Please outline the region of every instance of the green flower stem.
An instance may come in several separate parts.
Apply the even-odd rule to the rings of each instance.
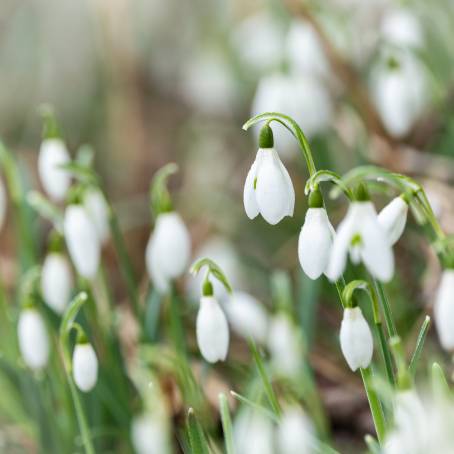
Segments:
[[[371,411],[379,442],[382,444],[384,440],[386,431],[386,425],[383,410],[372,382],[373,378],[373,372],[370,366],[365,369],[360,369],[363,382],[365,388]]]
[[[391,338],[397,336],[397,332],[393,318],[390,305],[384,290],[383,284],[377,280],[373,278],[374,287],[377,292],[379,300],[381,304],[383,310],[389,337]]]
[[[171,336],[173,340],[174,345],[178,353],[182,358],[186,358],[186,345],[184,336],[184,332],[185,332],[181,317],[181,306],[177,298],[176,290],[172,285],[172,288],[168,295],[168,301],[170,328]]]

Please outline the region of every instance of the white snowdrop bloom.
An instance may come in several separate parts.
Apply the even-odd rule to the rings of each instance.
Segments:
[[[424,69],[421,63],[412,54],[400,54],[399,57],[391,66],[382,64],[373,71],[371,76],[372,90],[372,96],[378,112],[385,127],[390,134],[395,137],[401,137],[408,133],[415,122],[421,115],[427,104],[429,91],[428,80]]]
[[[272,146],[272,135],[271,137],[271,148],[259,148],[256,158],[249,171],[245,183],[243,197],[244,205],[247,216],[251,219],[255,218],[260,213],[268,223],[274,225],[281,221],[285,216],[293,216],[295,200],[295,192],[288,172],[282,163],[276,151]]]
[[[93,279],[98,269],[100,261],[101,246],[95,225],[83,205],[73,204],[66,208],[64,219],[64,235],[70,256],[78,273],[83,277],[89,279]]]
[[[96,189],[92,189],[85,193],[83,204],[94,224],[99,238],[102,244],[106,242],[109,236],[109,208],[102,192]]]
[[[293,20],[288,33],[286,41],[286,53],[293,73],[303,75],[312,75],[323,79],[327,79],[329,74],[329,64],[319,38],[312,25],[306,21],[298,20]]]
[[[443,348],[448,351],[454,351],[454,269],[445,269],[443,272],[434,307],[434,315],[440,342]]]
[[[317,207],[309,207],[306,213],[305,220],[299,236],[298,247],[298,255],[301,266],[306,275],[312,279],[317,279],[325,272],[328,266],[331,252],[334,234],[334,230],[330,222],[326,211],[322,204],[321,196]]]
[[[150,236],[146,250],[146,265],[151,280],[159,292],[164,293],[169,290],[170,281],[178,277],[185,272],[190,257],[191,243],[190,236],[186,226],[180,216],[175,212],[167,212],[161,214],[157,217],[154,230]]]
[[[310,138],[327,129],[332,122],[333,114],[333,104],[330,94],[325,86],[316,78],[306,75],[295,75],[274,74],[261,78],[257,87],[251,110],[252,116],[266,112],[282,112],[291,117],[298,123],[302,125],[305,135]],[[295,139],[283,125],[273,123],[276,147],[281,150],[284,156],[288,156],[296,150],[298,145]]]
[[[230,297],[223,306],[229,322],[235,332],[246,339],[253,338],[256,342],[263,343],[266,341],[268,324],[268,317],[266,309],[258,300],[248,293],[236,291]]]
[[[72,286],[73,288],[73,280],[70,267],[67,259],[62,253],[52,252],[46,256],[42,269],[41,276],[41,289],[43,298],[46,304],[56,312],[62,314],[70,301]]]
[[[282,313],[273,317],[270,324],[267,342],[267,346],[271,356],[271,363],[275,372],[284,376],[295,377],[300,373],[302,365],[303,353],[303,346],[301,336],[299,332],[288,317]]]
[[[226,359],[229,345],[229,329],[226,317],[219,304],[215,298],[211,296],[203,296],[200,301],[200,307],[197,315],[196,328],[197,342],[200,351],[205,360],[211,363]]]
[[[0,177],[0,230],[1,230],[5,221],[6,215],[7,204],[7,200],[6,191],[2,180]]]
[[[133,418],[131,429],[131,438],[136,454],[171,454],[171,446],[169,440],[168,428],[164,418],[156,416],[151,413],[144,413]]]
[[[339,279],[345,268],[348,254],[350,251],[350,256],[353,263],[357,264],[362,261],[370,273],[376,278],[384,282],[391,280],[394,272],[394,258],[391,245],[386,233],[380,225],[375,209],[371,201],[356,201],[351,203],[345,218],[339,225],[334,241],[327,273],[326,273],[330,280],[334,281]]]
[[[273,454],[274,430],[273,424],[271,420],[259,412],[247,409],[240,412],[233,422],[233,437],[236,454],[249,454],[253,453],[268,454]]]
[[[98,376],[98,360],[95,352],[91,344],[86,342],[87,343],[77,343],[74,349],[72,362],[74,382],[81,391],[88,392],[94,388],[96,384]]]
[[[277,440],[278,452],[281,454],[312,454],[314,451],[314,430],[311,422],[309,419],[301,409],[297,407],[292,407],[284,410],[278,427],[277,436]]]
[[[413,48],[420,48],[422,45],[424,40],[423,31],[418,19],[410,10],[398,8],[389,10],[383,17],[381,27],[381,34],[386,41],[397,46]]]
[[[340,342],[342,352],[350,368],[355,371],[359,368],[367,368],[371,361],[373,353],[373,340],[371,331],[359,307],[353,308],[345,308],[340,331]]]
[[[35,308],[24,308],[20,314],[18,324],[18,334],[19,346],[23,360],[27,366],[34,370],[38,370],[42,369],[47,365],[50,352],[49,339],[45,323],[40,313]]]
[[[55,138],[49,139],[44,139],[41,145],[38,161],[38,170],[43,187],[52,200],[59,202],[65,198],[71,182],[71,175],[65,170],[59,167],[70,162],[70,156],[65,144],[61,139]]]
[[[408,211],[408,205],[402,197],[396,197],[379,212],[378,220],[383,229],[386,233],[391,244],[394,245],[400,238],[404,230],[406,223]]]

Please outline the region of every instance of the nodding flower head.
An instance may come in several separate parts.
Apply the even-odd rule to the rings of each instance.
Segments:
[[[88,392],[94,388],[96,384],[98,375],[98,360],[95,352],[91,344],[84,338],[78,341],[74,349],[72,363],[74,382],[81,391]]]
[[[436,299],[434,310],[434,315],[440,342],[443,348],[448,351],[454,351],[454,269],[445,269],[443,272]]]
[[[403,197],[396,197],[379,212],[378,220],[388,237],[390,244],[393,245],[399,240],[404,230],[407,218],[408,210],[408,204]]]

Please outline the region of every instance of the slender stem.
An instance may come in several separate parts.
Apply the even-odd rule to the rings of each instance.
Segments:
[[[224,435],[226,454],[234,454],[235,450],[233,440],[233,434],[231,418],[229,410],[228,402],[225,394],[221,393],[219,396],[220,409],[221,415],[222,424]]]
[[[381,304],[383,310],[389,337],[397,336],[397,332],[393,318],[390,305],[384,290],[383,286],[380,282],[375,279],[373,279],[374,286],[378,294],[379,300]]]
[[[416,367],[423,348],[426,336],[430,327],[431,321],[430,317],[426,316],[420,330],[416,344],[415,350],[410,361],[409,371],[413,378],[416,372]]]

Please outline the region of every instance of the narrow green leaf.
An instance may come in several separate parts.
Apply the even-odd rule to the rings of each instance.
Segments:
[[[226,450],[226,454],[234,454],[235,452],[234,446],[232,426],[228,402],[226,397],[223,393],[219,393],[219,401],[221,417],[224,435],[224,438]]]
[[[230,394],[236,399],[242,403],[262,413],[267,417],[271,419],[277,423],[279,422],[279,420],[271,411],[260,404],[251,400],[244,396],[234,391],[230,391]]]
[[[187,422],[188,431],[191,450],[193,454],[209,454],[208,444],[204,435],[201,427],[195,415],[194,411],[191,407],[188,411]]]
[[[417,339],[416,346],[414,352],[410,361],[409,370],[410,374],[414,377],[419,359],[425,342],[426,337],[430,327],[431,321],[430,317],[426,316],[424,321],[422,325]]]

